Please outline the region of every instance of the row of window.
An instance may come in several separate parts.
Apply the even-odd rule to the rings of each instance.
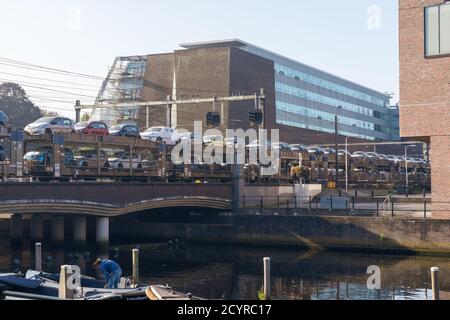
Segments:
[[[374,111],[370,109],[353,104],[328,97],[298,88],[277,82],[276,85],[276,91],[298,97],[308,100],[344,109],[353,112],[373,117],[374,115]]]
[[[425,8],[425,38],[426,42],[425,51],[426,56],[435,56],[439,55],[450,54],[450,2],[447,3],[431,6]]]
[[[389,105],[388,100],[384,100],[346,87],[311,75],[284,66],[279,64],[275,64],[275,71],[280,74],[311,84],[345,95],[367,102],[383,107],[387,107]]]
[[[313,118],[334,122],[335,120],[335,114],[325,112],[312,109],[297,105],[287,103],[279,101],[276,102],[277,109],[283,111],[291,113],[296,114],[307,116]],[[338,116],[338,122],[342,124],[359,128],[375,131],[375,125],[372,123],[362,121],[342,116]]]
[[[278,119],[277,122],[279,124],[288,126],[301,128],[311,130],[322,132],[330,133],[334,133],[336,132],[332,129],[309,125],[297,122],[294,122],[287,120]],[[357,138],[374,141],[375,137],[368,136],[359,134],[352,132],[348,132],[339,130],[339,134],[346,136]]]

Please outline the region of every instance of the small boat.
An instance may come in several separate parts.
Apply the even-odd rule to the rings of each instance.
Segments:
[[[159,285],[149,286],[146,290],[146,295],[149,300],[156,301],[160,301],[164,300],[168,301],[181,300],[205,300],[205,299],[193,296],[190,292],[185,294],[180,292],[174,291],[171,287],[167,285],[163,286]]]
[[[51,274],[30,270],[24,276],[20,274],[0,274],[0,283],[3,292],[2,299],[10,299],[19,300],[23,299],[30,300],[59,300],[59,276],[56,274]],[[81,285],[73,289],[73,300],[147,300],[146,293],[147,286],[139,286],[132,288],[127,287],[116,289],[108,289],[104,288],[104,282],[85,276],[81,276]],[[122,281],[123,284],[127,285],[128,281]]]
[[[129,278],[122,278],[118,289],[110,289],[104,288],[104,282],[87,276],[82,275],[80,278],[80,286],[73,288],[73,300],[176,300],[206,300],[195,296],[190,293],[185,294],[180,292],[175,291],[167,285],[141,286],[131,286],[131,282]],[[24,276],[21,274],[0,274],[0,300],[4,299],[9,300],[65,300],[59,298],[59,292],[60,288],[59,283],[60,275],[30,270]]]

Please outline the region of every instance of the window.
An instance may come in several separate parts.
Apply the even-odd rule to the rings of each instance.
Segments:
[[[431,6],[425,8],[425,52],[426,56],[435,56],[439,55],[450,54],[450,2],[448,2],[443,4]]]

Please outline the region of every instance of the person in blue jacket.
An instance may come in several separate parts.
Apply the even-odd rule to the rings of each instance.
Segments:
[[[105,288],[113,289],[117,289],[122,275],[122,270],[120,266],[115,262],[111,260],[103,259],[100,259],[100,258],[95,261],[93,266],[104,274],[106,285],[105,283]]]

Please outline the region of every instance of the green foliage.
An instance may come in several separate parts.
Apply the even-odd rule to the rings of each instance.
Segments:
[[[40,118],[43,117],[43,112],[30,101],[24,89],[20,85],[13,83],[7,82],[0,84],[0,111],[2,111],[8,116],[13,128],[24,128],[27,124],[31,123]]]
[[[80,120],[84,122],[87,121],[89,121],[90,117],[88,113],[84,113],[81,117],[81,118]]]
[[[265,299],[266,301],[265,296],[263,291],[259,291],[258,294],[258,299],[261,301],[265,301]]]

